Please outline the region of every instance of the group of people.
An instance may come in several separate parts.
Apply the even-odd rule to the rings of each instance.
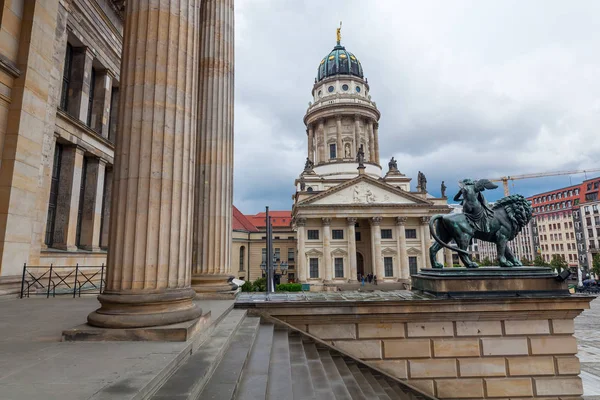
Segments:
[[[361,285],[364,286],[366,281],[367,282],[370,283],[375,283],[373,284],[377,285],[377,276],[371,273],[369,273],[366,275],[360,274],[359,272],[358,277],[358,281],[361,282]]]

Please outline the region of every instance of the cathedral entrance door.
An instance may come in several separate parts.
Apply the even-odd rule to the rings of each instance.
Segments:
[[[363,275],[365,274],[364,267],[364,259],[361,253],[357,252],[356,254],[357,264],[357,274]]]

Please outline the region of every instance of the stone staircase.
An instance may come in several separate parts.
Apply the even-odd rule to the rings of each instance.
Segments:
[[[204,400],[219,399],[255,400],[262,399],[302,400],[307,399],[340,399],[431,400],[432,398],[392,377],[332,348],[318,339],[276,320],[269,319],[261,322],[261,318],[247,316],[247,311],[234,309],[224,318],[188,361],[177,370],[151,398],[160,400],[200,399]]]

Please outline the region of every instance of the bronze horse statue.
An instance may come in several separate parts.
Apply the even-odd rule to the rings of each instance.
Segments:
[[[510,195],[499,200],[490,208],[482,193],[486,189],[496,189],[497,185],[486,179],[477,180],[465,179],[459,182],[460,190],[453,199],[462,203],[463,213],[437,215],[431,218],[429,225],[430,231],[436,242],[430,247],[429,252],[432,268],[439,268],[444,266],[435,260],[437,252],[444,247],[459,253],[460,259],[467,268],[475,268],[479,265],[472,260],[470,254],[467,249],[473,238],[497,244],[498,264],[502,267],[522,266],[521,262],[512,253],[507,245],[532,218],[532,207],[529,201],[520,195]],[[451,246],[449,243],[453,239],[457,246]]]

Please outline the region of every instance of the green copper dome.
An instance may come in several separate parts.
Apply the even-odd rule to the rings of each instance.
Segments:
[[[337,75],[351,75],[363,78],[363,70],[359,60],[351,53],[346,50],[339,42],[337,44],[333,49],[326,57],[322,59],[318,68],[318,72],[317,81],[320,81],[326,78]]]

